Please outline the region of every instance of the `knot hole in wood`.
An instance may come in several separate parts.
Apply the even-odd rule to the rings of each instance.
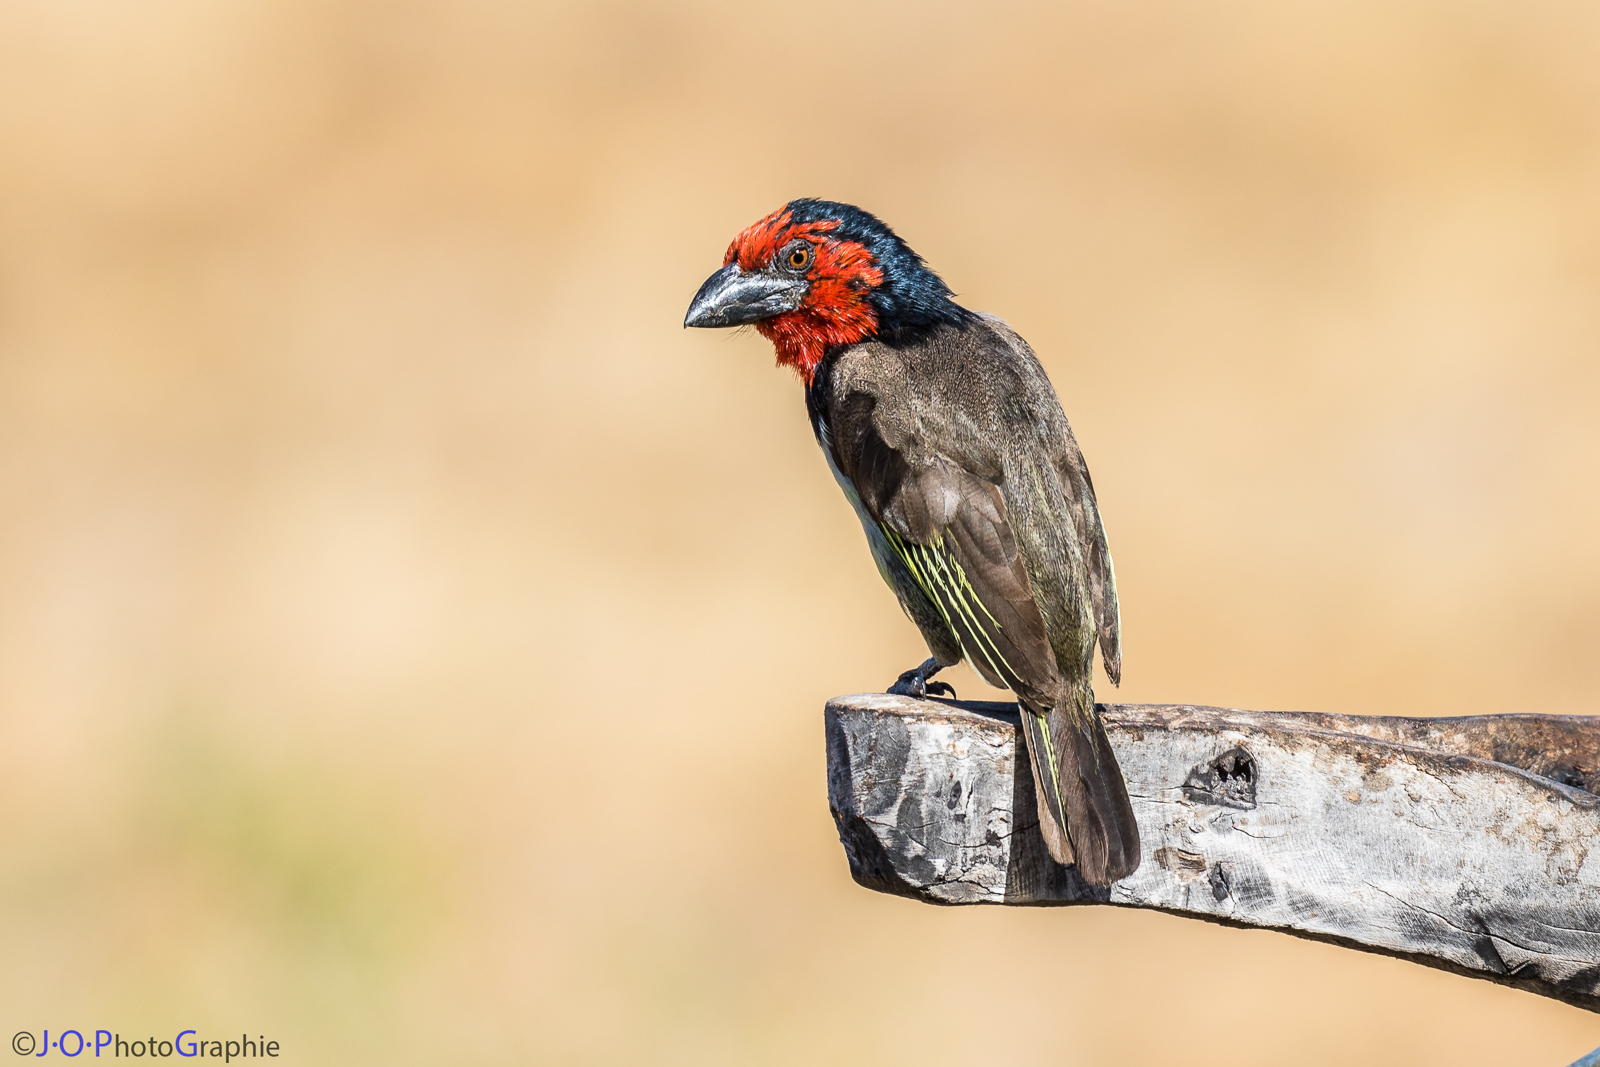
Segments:
[[[1244,748],[1235,746],[1191,770],[1183,786],[1183,792],[1186,799],[1192,802],[1248,810],[1256,808],[1256,784],[1258,776],[1255,760]]]

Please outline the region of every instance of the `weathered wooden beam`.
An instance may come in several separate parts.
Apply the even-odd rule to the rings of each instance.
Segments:
[[[1517,715],[1414,719],[1232,710],[1187,706],[1102,705],[1108,733],[1126,777],[1142,838],[1141,867],[1129,878],[1098,891],[1049,858],[1039,833],[1031,777],[1017,756],[1019,726],[1014,705],[924,700],[865,693],[831,700],[826,711],[830,802],[855,881],[869,888],[936,904],[1054,905],[1100,903],[1150,908],[1232,925],[1270,928],[1501,982],[1600,1012],[1600,848],[1600,797],[1587,789],[1600,789],[1600,720],[1569,716]]]

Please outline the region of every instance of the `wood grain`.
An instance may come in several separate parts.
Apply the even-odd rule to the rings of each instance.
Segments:
[[[1093,903],[1152,908],[1220,923],[1275,929],[1501,982],[1600,1012],[1600,859],[1590,863],[1590,845],[1600,834],[1600,797],[1586,790],[1600,781],[1600,723],[1578,716],[1518,715],[1415,719],[1250,711],[1174,705],[1102,705],[1107,730],[1125,773],[1142,837],[1141,865],[1132,877],[1098,890],[1049,859],[1039,833],[1030,775],[1018,772],[1016,706],[864,694],[833,699],[826,710],[830,802],[855,880],[866,887],[935,904],[1059,905]]]

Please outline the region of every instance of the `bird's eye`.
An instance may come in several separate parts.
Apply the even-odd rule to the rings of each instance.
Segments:
[[[790,268],[797,270],[805,269],[809,264],[811,256],[809,247],[802,245],[790,250],[785,260]]]

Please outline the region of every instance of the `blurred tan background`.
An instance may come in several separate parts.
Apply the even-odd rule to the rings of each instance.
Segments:
[[[925,654],[876,572],[806,427],[799,388],[758,336],[681,331],[686,303],[738,229],[799,194],[855,201],[892,223],[974,307],[1006,316],[1042,353],[1090,460],[1109,527],[1125,607],[1126,683],[1112,699],[1393,714],[1600,710],[1600,10],[1591,3],[695,5],[11,0],[0,6],[0,1029],[267,1034],[294,1064],[1144,1064],[1564,1064],[1600,1043],[1600,1017],[1516,991],[1287,937],[1116,910],[935,910],[855,888],[826,810],[821,707],[829,695],[883,687]],[[989,693],[963,668],[962,696]]]

